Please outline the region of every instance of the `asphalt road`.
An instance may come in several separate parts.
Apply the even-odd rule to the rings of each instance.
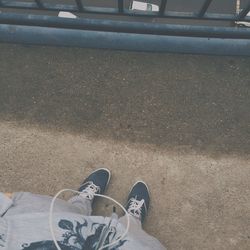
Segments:
[[[99,166],[106,166],[112,170],[113,176],[108,193],[121,202],[125,202],[127,193],[133,182],[139,179],[145,180],[150,187],[152,203],[149,216],[144,228],[170,249],[189,249],[248,250],[250,245],[250,220],[249,216],[250,178],[250,58],[139,53],[99,50],[8,45],[0,44],[0,187],[2,191],[11,192],[22,190],[52,195],[61,188],[68,187],[77,188],[82,179],[92,170]],[[109,204],[99,204],[94,213],[105,213],[111,209]]]
[[[250,120],[249,111],[250,104],[249,79],[250,68],[248,66],[250,62],[249,58],[153,54],[103,51],[41,47],[17,46],[11,46],[1,45],[1,78],[0,105],[0,118],[9,119],[27,120],[33,123],[37,123],[60,130],[68,130],[77,133],[86,133],[99,137],[110,137],[116,140],[128,140],[154,144],[161,147],[170,147],[182,145],[191,146],[197,150],[214,154],[229,153],[248,154],[250,150],[249,129]]]

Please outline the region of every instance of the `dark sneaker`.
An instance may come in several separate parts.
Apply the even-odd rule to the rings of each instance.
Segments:
[[[125,207],[128,213],[138,219],[143,223],[148,211],[150,198],[149,195],[149,191],[147,186],[144,182],[140,181],[137,181],[133,186],[129,194],[127,203],[126,207]]]
[[[102,194],[104,193],[109,182],[110,181],[111,173],[108,169],[104,168],[100,168],[91,173],[83,182],[79,189],[80,192],[82,192],[81,196],[82,195],[86,198],[92,201],[93,201],[95,197],[94,194]]]

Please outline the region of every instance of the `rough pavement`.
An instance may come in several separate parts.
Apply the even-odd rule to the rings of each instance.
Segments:
[[[77,187],[83,177],[97,166],[107,166],[112,170],[113,178],[107,193],[122,202],[126,201],[126,195],[133,182],[142,178],[149,184],[152,198],[152,205],[145,229],[171,249],[250,249],[250,243],[250,118],[249,112],[250,102],[250,58],[194,56],[188,55],[151,54],[77,49],[5,45],[1,44],[0,49],[0,158],[1,172],[0,176],[1,190],[10,192],[21,190],[51,194],[64,187]],[[108,213],[110,206],[106,201],[104,206],[99,203],[95,213]]]

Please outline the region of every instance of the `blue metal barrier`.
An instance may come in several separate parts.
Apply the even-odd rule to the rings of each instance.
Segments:
[[[18,1],[0,0],[0,42],[4,42],[68,46],[74,46],[96,48],[105,48],[144,51],[170,52],[191,53],[198,53],[222,55],[250,55],[250,28],[233,26],[228,25],[238,21],[250,22],[250,16],[246,15],[250,12],[250,0],[240,12],[230,13],[212,13],[208,11],[211,3],[219,0],[205,0],[201,4],[200,9],[196,12],[179,12],[168,10],[168,0],[161,0],[159,7],[159,11],[133,11],[125,6],[125,0],[116,0],[114,7],[98,7],[88,6],[84,4],[84,0],[76,0],[70,3],[58,3],[61,1],[56,1],[46,2],[42,0],[26,1]],[[77,18],[64,18],[56,16],[59,11],[66,11],[77,15]],[[220,21],[227,22],[227,25],[217,25],[215,21]],[[167,21],[175,19],[175,25]],[[190,19],[188,24],[183,24],[183,21]],[[204,25],[197,25],[198,21],[202,21]],[[126,17],[126,20],[118,19],[120,17]],[[106,15],[105,20],[102,15]],[[190,23],[192,20],[196,23]],[[111,18],[115,16],[115,20]],[[86,13],[88,17],[84,16]],[[182,22],[178,23],[180,19]]]

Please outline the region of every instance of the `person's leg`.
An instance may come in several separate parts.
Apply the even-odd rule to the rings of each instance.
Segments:
[[[147,186],[145,182],[141,181],[137,181],[133,186],[128,196],[126,207],[125,207],[128,213],[132,216],[137,219],[142,223],[143,223],[146,216],[148,212],[150,199],[148,186]]]
[[[71,204],[77,209],[79,210],[79,214],[80,213],[83,215],[90,216],[92,213],[92,202],[84,197],[81,196],[81,195],[78,195],[74,196],[70,199],[67,201]]]
[[[137,219],[130,215],[129,218],[130,222],[129,233],[134,235],[135,234],[136,234],[141,231],[143,231],[142,226],[142,225],[141,221]],[[125,215],[120,218],[119,219],[119,223],[121,223],[124,227],[125,229],[127,225],[127,216]]]
[[[69,212],[90,215],[92,210],[91,205],[93,201],[95,191],[101,193],[103,193],[109,181],[110,177],[110,172],[105,169],[99,169],[90,175],[79,189],[82,193],[82,195],[71,199],[69,202],[61,199],[57,199],[54,206],[54,212]],[[51,203],[53,197],[45,195],[34,194],[27,192],[16,192],[11,195],[12,205],[4,215],[5,216],[10,216],[18,214],[28,213],[43,212],[49,212],[50,207]],[[90,181],[95,181],[96,185],[91,185]],[[92,189],[96,187],[97,190]],[[107,172],[106,176],[104,172]],[[108,176],[105,178],[103,177]],[[104,178],[101,180],[99,179]]]
[[[147,213],[149,206],[150,197],[149,196],[149,191],[147,186],[144,182],[140,181],[138,181],[132,187],[128,196],[127,203],[125,207],[129,215],[130,221],[130,228],[129,232],[133,234],[136,234],[142,232],[142,224],[147,214]],[[127,216],[122,216],[118,221],[126,227],[127,223]]]
[[[143,230],[141,221],[133,216],[131,214],[129,217],[130,218],[129,237],[131,237],[137,241],[140,242],[141,246],[143,246],[143,249],[166,250],[166,248],[154,237],[150,235],[146,232]],[[127,217],[125,216],[124,216],[119,219],[119,224],[120,222],[123,226],[123,228],[126,228],[127,224]]]
[[[52,199],[52,197],[51,196],[35,194],[27,192],[16,192],[11,195],[12,205],[4,215],[5,216],[11,216],[19,214],[30,213],[45,212],[49,212],[50,207]],[[54,212],[73,212],[78,213],[78,211],[75,207],[71,205],[66,201],[61,199],[57,199],[55,203],[54,210]]]
[[[92,212],[92,203],[94,202],[95,198],[94,194],[103,194],[110,180],[111,174],[109,170],[105,168],[100,168],[90,174],[83,182],[79,189],[81,193],[80,195],[73,196],[68,202],[78,209],[81,214],[90,216]]]
[[[129,215],[130,224],[129,231],[129,236],[135,239],[143,245],[145,249],[165,250],[166,248],[155,238],[146,233],[142,228],[142,225],[147,214],[150,200],[148,187],[144,182],[140,181],[135,183],[132,188],[128,196],[127,203],[125,207]],[[119,223],[121,223],[125,229],[127,225],[127,216],[124,216],[119,219]]]

